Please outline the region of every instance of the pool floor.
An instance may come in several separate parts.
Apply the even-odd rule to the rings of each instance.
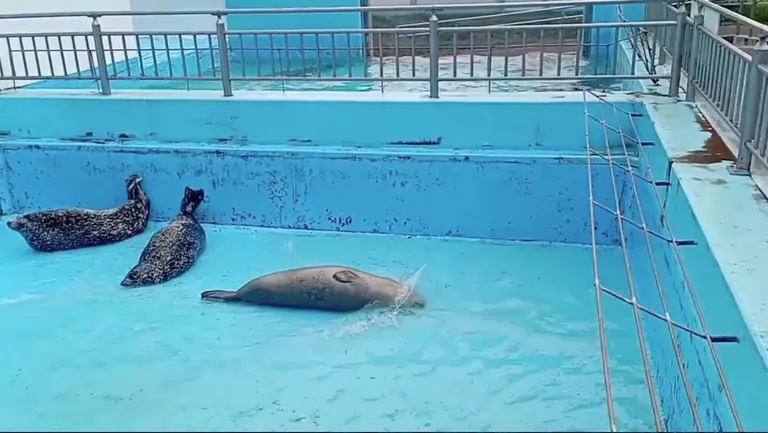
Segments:
[[[144,234],[116,245],[54,254],[37,254],[3,224],[0,233],[0,347],[7,348],[0,359],[0,430],[249,430],[376,431],[387,430],[517,431],[524,430],[608,430],[597,326],[591,248],[583,246],[501,242],[207,226],[208,249],[189,273],[162,286],[128,290],[118,284],[159,224],[152,224]],[[341,314],[202,302],[198,294],[206,289],[235,288],[260,274],[294,266],[340,263],[395,277],[404,277],[426,264],[417,287],[430,302],[427,309],[410,313],[384,309]],[[628,306],[605,299],[606,325],[619,430],[644,431],[653,428],[634,325]],[[622,269],[622,252],[614,247],[599,250],[602,269]]]

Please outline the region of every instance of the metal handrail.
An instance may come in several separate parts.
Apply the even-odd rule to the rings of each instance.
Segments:
[[[708,0],[693,0],[698,4],[715,11],[728,18],[741,24],[745,24],[753,27],[766,33],[768,33],[768,26],[738,13],[716,4]]]
[[[663,3],[665,0],[553,0],[551,1],[532,1],[512,3],[497,3],[426,5],[376,6],[335,7],[306,7],[272,8],[216,9],[201,9],[153,11],[90,11],[38,13],[0,14],[0,19],[64,18],[81,17],[97,18],[112,16],[166,16],[205,15],[220,16],[258,14],[325,13],[360,12],[417,12],[432,13],[446,11],[468,11],[482,9],[499,9],[567,6],[588,6],[647,3]]]

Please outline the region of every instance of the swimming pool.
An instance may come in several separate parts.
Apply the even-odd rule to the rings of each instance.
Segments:
[[[334,59],[324,58],[320,59],[306,58],[299,53],[275,49],[271,56],[256,57],[237,50],[230,51],[230,67],[234,90],[271,91],[378,91],[425,92],[429,86],[429,58],[401,48],[400,56],[350,56],[340,51]],[[577,90],[586,84],[599,88],[623,89],[621,83],[608,77],[600,82],[582,82],[577,75],[610,75],[612,63],[606,58],[594,56],[594,61],[576,53],[572,46],[560,53],[540,50],[534,44],[515,55],[499,55],[469,54],[443,55],[438,63],[440,77],[463,79],[485,76],[497,79],[489,81],[447,81],[440,84],[441,91],[469,94],[527,91]],[[124,38],[110,38],[115,41],[109,50],[108,71],[116,90],[222,90],[222,83],[214,78],[221,76],[220,60],[216,40],[204,36],[175,38],[142,36],[136,38],[138,49],[121,49],[130,45]],[[24,85],[28,89],[96,89],[99,80],[74,80],[66,78],[51,78]],[[97,60],[83,60],[80,72],[68,73],[70,77],[80,75],[98,77]],[[504,76],[521,77],[542,77],[536,80],[503,81]],[[319,78],[339,77],[340,81],[312,81],[310,77]],[[397,77],[413,78],[417,81],[381,81]],[[600,53],[609,53],[611,45],[599,46]],[[574,80],[546,80],[546,77],[570,77]],[[199,77],[204,78],[181,81],[177,77]],[[88,45],[78,39],[72,46]],[[257,77],[270,81],[256,81]]]
[[[138,429],[467,430],[606,430],[610,423],[601,357],[606,356],[615,423],[620,430],[648,430],[662,422],[670,430],[733,428],[728,402],[696,315],[690,285],[695,286],[711,333],[741,340],[716,346],[741,421],[747,428],[764,429],[764,398],[754,384],[767,382],[765,367],[693,216],[643,100],[622,95],[606,101],[588,94],[554,93],[503,99],[421,99],[393,93],[383,100],[360,94],[239,95],[225,100],[199,92],[130,92],[106,98],[63,92],[22,92],[0,97],[4,179],[0,207],[6,215],[62,206],[110,207],[124,201],[124,177],[135,170],[143,174],[156,222],[145,234],[117,245],[52,255],[33,254],[16,234],[3,230],[0,267],[8,278],[0,288],[0,344],[16,349],[0,361],[0,427],[34,429]],[[200,290],[237,287],[254,276],[281,268],[337,262],[400,278],[425,265],[418,287],[430,304],[421,312],[367,311],[348,315],[201,303]],[[184,185],[205,188],[208,197],[198,213],[209,235],[209,247],[190,273],[159,287],[124,291],[117,285],[155,228],[176,214]],[[671,324],[643,311],[635,324],[631,285],[641,307],[658,314],[670,313]],[[682,276],[677,248],[682,249],[691,282]],[[595,277],[601,285],[599,310],[596,305]],[[675,113],[688,108],[656,102]],[[460,119],[484,118],[470,128]],[[286,128],[284,116],[297,120]],[[644,220],[645,230],[630,224]]]

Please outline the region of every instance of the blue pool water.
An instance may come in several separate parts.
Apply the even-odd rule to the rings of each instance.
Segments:
[[[260,60],[241,58],[233,53],[230,62],[233,90],[312,91],[396,91],[429,93],[429,61],[428,57],[375,57],[364,60],[354,60],[349,63],[342,59],[334,63],[326,59],[319,63],[310,59],[277,57]],[[472,81],[442,82],[439,89],[444,92],[481,93],[563,90],[578,90],[584,85],[621,90],[621,83],[611,79],[583,82],[576,75],[601,75],[610,73],[608,66],[603,62],[592,63],[582,57],[577,68],[575,53],[565,53],[560,57],[553,53],[544,53],[542,61],[538,52],[531,52],[525,56],[508,57],[506,64],[506,74],[511,77],[526,75],[531,76],[573,76],[573,80],[502,81],[497,79],[505,76],[505,58],[500,56],[493,56],[489,64],[487,56],[458,55],[454,61],[452,56],[441,57],[439,61],[439,76],[443,78],[456,77],[464,78],[494,76],[497,81]],[[170,56],[159,48],[153,56],[150,51],[143,53],[141,63],[135,57],[128,63],[120,62],[108,67],[111,76],[134,77],[141,75],[157,78],[150,80],[112,80],[111,87],[117,90],[155,89],[176,90],[221,90],[220,69],[216,54],[212,55],[206,51],[186,53],[184,62],[177,51],[171,50]],[[30,84],[25,88],[52,89],[65,88],[95,89],[98,81],[57,79],[51,79]],[[198,63],[201,77],[214,78],[210,81],[196,80],[161,79],[171,77],[198,76]],[[376,80],[380,78],[417,78],[424,81],[391,82]],[[339,81],[317,81],[291,79],[295,77],[339,78]],[[271,77],[282,81],[246,81],[246,77]],[[83,73],[97,75],[96,71],[91,72],[86,69]]]
[[[365,430],[606,430],[608,425],[599,346],[590,246],[520,243],[207,226],[208,249],[190,272],[172,282],[152,288],[126,290],[117,285],[158,225],[153,223],[144,234],[117,245],[53,254],[36,254],[3,224],[0,234],[0,273],[7,276],[0,288],[0,346],[7,348],[0,359],[0,430],[262,430],[360,431]],[[321,263],[342,263],[401,278],[426,264],[417,287],[429,301],[428,309],[410,313],[387,310],[365,311],[349,315],[201,302],[199,292],[215,288],[235,288],[262,272]],[[619,430],[641,431],[653,426],[630,307],[606,298],[604,308]],[[624,276],[605,273],[622,269],[622,252],[613,246],[599,249],[604,282]]]

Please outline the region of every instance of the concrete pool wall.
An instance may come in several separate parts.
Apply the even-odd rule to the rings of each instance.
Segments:
[[[133,171],[140,171],[154,200],[153,218],[170,219],[177,213],[179,192],[189,183],[211,190],[202,218],[205,222],[276,227],[443,236],[590,243],[588,184],[585,177],[583,103],[507,103],[500,101],[386,101],[368,98],[245,97],[199,99],[170,92],[147,96],[95,98],[84,95],[9,95],[0,99],[0,106],[17,113],[0,120],[6,171],[2,209],[6,214],[63,206],[109,207],[122,198],[123,179]],[[598,218],[600,243],[617,245],[616,222],[604,214]],[[596,196],[605,202],[612,197],[605,163],[597,172]],[[486,120],[487,128],[467,128],[458,120],[471,115]],[[603,143],[616,139],[597,125],[590,125],[590,135]],[[36,112],[43,118],[58,117],[56,122],[42,123],[22,113]],[[570,131],[555,126],[562,119],[572,119]],[[70,185],[64,189],[48,189],[47,185]],[[92,182],[105,185],[105,189],[91,189]],[[411,123],[402,119],[431,119]],[[63,119],[64,112],[79,113]],[[508,135],[510,126],[519,132]],[[633,103],[621,104],[631,110]]]
[[[237,95],[231,99],[203,92],[125,92],[108,97],[49,91],[0,96],[2,152],[5,170],[0,189],[0,206],[6,214],[64,206],[111,207],[123,201],[124,176],[140,170],[153,201],[153,219],[169,219],[176,213],[184,185],[206,188],[210,194],[200,218],[207,222],[275,227],[525,240],[590,243],[589,192],[585,153],[586,127],[594,150],[622,152],[620,136],[593,122],[585,126],[582,94],[560,93],[463,99],[424,100],[408,95],[329,94]],[[627,134],[635,124],[640,140],[656,145],[643,147],[656,179],[669,180],[670,186],[658,189],[676,238],[695,242],[680,248],[691,277],[688,285],[670,242],[653,240],[650,249],[658,269],[652,270],[643,230],[624,227],[639,303],[663,315],[655,279],[660,276],[670,318],[700,332],[689,288],[694,286],[711,334],[738,336],[741,343],[719,343],[716,347],[745,427],[756,429],[767,427],[761,412],[768,402],[753,387],[766,379],[766,369],[751,329],[738,313],[743,301],[729,286],[733,270],[717,260],[699,220],[708,218],[690,210],[702,199],[689,203],[680,170],[691,164],[670,164],[665,148],[668,140],[698,140],[701,135],[690,107],[662,98],[649,100],[619,95],[608,98],[636,117],[616,115],[589,101],[586,110]],[[656,390],[668,430],[692,429],[693,419],[666,323],[645,314],[642,322],[650,349]],[[703,427],[728,430],[734,425],[705,341],[684,331],[675,331]],[[606,204],[614,203],[610,166],[593,159],[594,200]],[[649,184],[636,189],[648,227],[664,234],[659,205]],[[615,216],[596,210],[598,244],[620,245]],[[619,188],[621,208],[628,218],[639,220],[629,176],[619,171],[613,174]],[[610,288],[628,297],[628,284],[621,282]],[[718,188],[722,181],[698,182],[701,189]],[[640,174],[645,170],[644,158],[632,158]],[[675,121],[676,137],[669,138],[669,120]]]

